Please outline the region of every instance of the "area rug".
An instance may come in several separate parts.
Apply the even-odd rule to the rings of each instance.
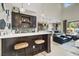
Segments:
[[[79,55],[79,48],[75,47],[75,41],[71,40],[73,41],[70,41],[59,46],[62,48],[63,48],[71,53],[76,54],[74,55]]]

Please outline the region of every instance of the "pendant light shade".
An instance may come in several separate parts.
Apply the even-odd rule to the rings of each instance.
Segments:
[[[28,3],[28,6],[30,6],[30,3]]]
[[[25,10],[22,8],[20,8],[20,12],[24,12]]]
[[[23,4],[22,2],[22,7],[20,8],[20,12],[25,12],[25,9],[23,8]]]

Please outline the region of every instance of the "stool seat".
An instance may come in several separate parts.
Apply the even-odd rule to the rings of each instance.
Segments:
[[[37,44],[41,44],[45,43],[45,40],[41,39],[37,39],[39,40],[35,40],[36,45]]]
[[[25,48],[26,48],[30,45],[26,42],[21,42],[23,43],[18,43],[14,45],[14,49],[17,50]]]

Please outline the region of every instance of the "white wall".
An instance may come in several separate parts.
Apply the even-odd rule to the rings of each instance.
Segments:
[[[53,23],[60,21],[61,17],[60,13],[61,15],[61,4],[57,3],[59,4],[55,3],[48,3],[46,4],[42,4],[42,9],[41,13],[45,15],[48,19],[47,20],[48,22]]]
[[[57,3],[49,3],[45,4],[42,4],[43,9],[42,7],[42,13],[47,14],[45,15],[53,18],[58,18],[59,20],[60,16],[61,6],[61,4]]]
[[[60,21],[61,18],[61,4],[58,3],[31,3],[28,7],[28,4],[27,3],[26,4],[23,4],[23,8],[28,10],[33,11],[33,14],[38,15],[39,16],[38,19],[40,19],[38,21],[42,21],[45,20],[45,21],[52,22],[53,23],[54,22]],[[9,9],[9,10],[12,10],[12,7],[14,6],[20,8],[22,7],[22,4],[21,3],[19,4],[19,3],[13,3],[11,4],[11,3],[5,3],[5,9]],[[44,14],[45,17],[45,19],[41,19],[41,15]],[[23,13],[28,13],[27,11]],[[31,13],[32,14],[32,13]]]
[[[67,8],[63,8],[64,12],[63,13],[63,19],[67,19],[68,21],[79,20],[79,4],[78,3],[74,3],[76,4],[73,4]]]

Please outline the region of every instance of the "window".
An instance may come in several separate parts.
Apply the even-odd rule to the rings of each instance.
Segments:
[[[72,3],[64,3],[64,8],[66,8],[72,5]]]

